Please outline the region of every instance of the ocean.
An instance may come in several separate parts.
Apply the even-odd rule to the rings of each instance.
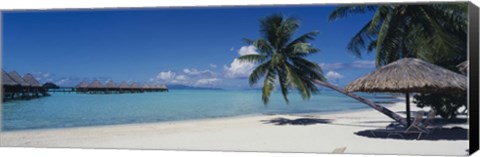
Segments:
[[[185,89],[178,90],[173,89],[168,92],[158,93],[116,94],[87,94],[65,93],[51,93],[51,96],[26,101],[20,100],[2,103],[2,131],[8,131],[34,129],[46,129],[74,127],[125,124],[158,122],[201,119],[247,115],[270,114],[294,114],[342,111],[368,108],[368,106],[334,91],[323,91],[307,100],[303,100],[300,95],[294,92],[289,95],[290,103],[286,104],[279,92],[273,92],[269,105],[264,105],[261,100],[261,91],[257,90],[189,90]],[[381,101],[394,102],[399,100],[392,98],[376,98],[371,95],[365,94],[362,95],[375,101]]]

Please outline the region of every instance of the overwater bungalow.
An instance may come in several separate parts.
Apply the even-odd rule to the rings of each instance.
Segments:
[[[20,99],[27,100],[32,98],[36,98],[42,96],[48,96],[48,93],[46,91],[36,79],[30,74],[26,74],[23,78],[15,71],[13,71],[9,73],[6,73],[3,69],[2,72],[2,101],[12,100],[16,99]]]
[[[3,95],[2,96],[3,99],[1,100],[10,99],[14,99],[17,93],[19,93],[20,90],[21,92],[21,88],[20,84],[13,80],[6,72],[2,70],[2,91]]]
[[[87,90],[88,88],[88,93],[92,94],[101,93],[105,93],[106,89],[104,85],[98,80],[95,80],[93,81],[89,84]]]
[[[85,81],[80,82],[78,85],[75,86],[75,91],[78,93],[82,93],[87,92],[88,86],[89,84]]]
[[[119,86],[119,93],[123,93],[129,89],[129,86],[126,81],[122,81]]]
[[[106,93],[115,93],[119,91],[117,86],[113,80],[109,80],[105,85],[106,91]]]
[[[29,95],[30,91],[30,89],[31,85],[24,80],[16,71],[11,71],[11,72],[7,74],[16,82],[22,87],[18,88],[17,87],[18,91],[14,92],[23,99],[27,99]]]
[[[43,96],[47,96],[48,94],[46,89],[36,80],[32,74],[28,73],[24,75],[23,80],[29,84],[31,85],[31,96],[36,97]]]
[[[138,83],[134,82],[129,85],[126,81],[122,81],[118,87],[115,82],[112,80],[107,81],[107,82],[104,86],[99,80],[95,80],[89,84],[87,82],[83,81],[80,83],[75,87],[75,91],[78,93],[99,94],[104,94],[125,93],[133,93],[154,92],[161,92],[168,91],[168,90],[165,85],[148,85],[146,84],[142,86]]]

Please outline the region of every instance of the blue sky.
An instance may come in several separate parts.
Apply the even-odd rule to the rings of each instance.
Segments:
[[[127,9],[103,10],[82,10],[26,11],[4,12],[3,17],[3,68],[7,71],[17,70],[20,74],[32,73],[42,82],[51,81],[64,86],[74,85],[83,80],[99,79],[103,81],[112,79],[118,83],[122,81],[133,81],[154,84],[183,84],[191,86],[230,88],[249,88],[246,78],[254,65],[239,64],[233,60],[242,54],[254,53],[255,48],[244,43],[242,38],[259,39],[259,21],[264,17],[277,13],[299,18],[302,23],[297,35],[316,30],[320,32],[317,38],[311,43],[322,52],[308,58],[322,66],[330,81],[343,86],[354,79],[373,70],[373,54],[357,58],[347,52],[346,45],[353,35],[371,18],[372,14],[358,15],[334,22],[328,22],[328,16],[335,6],[259,6],[251,7],[175,8]]]

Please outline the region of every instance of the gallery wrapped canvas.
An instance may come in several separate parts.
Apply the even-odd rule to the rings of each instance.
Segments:
[[[94,148],[188,150],[320,153],[426,155],[468,156],[478,150],[478,80],[478,7],[469,2],[429,2],[425,3],[375,3],[193,7],[162,7],[140,8],[24,10],[5,10],[1,11],[2,25],[2,89],[0,147]]]

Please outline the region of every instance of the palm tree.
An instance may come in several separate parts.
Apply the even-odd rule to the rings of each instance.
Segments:
[[[348,93],[341,89],[331,84],[327,83],[323,75],[322,69],[315,63],[308,61],[303,57],[319,52],[308,41],[312,40],[319,32],[310,32],[300,36],[292,40],[293,35],[299,26],[299,21],[294,18],[286,18],[281,15],[276,14],[268,17],[261,21],[261,27],[260,31],[262,38],[255,40],[245,39],[247,43],[255,46],[260,54],[255,54],[245,55],[238,58],[240,61],[258,64],[249,77],[249,81],[250,85],[255,85],[263,75],[264,77],[262,92],[262,99],[265,105],[268,104],[269,98],[276,85],[275,81],[278,79],[283,96],[286,102],[288,102],[288,93],[289,89],[294,88],[298,89],[304,99],[310,98],[311,94],[319,91],[315,85],[320,85],[332,89],[359,101],[362,102],[402,124],[406,124],[405,119],[388,109],[369,100],[352,93]]]
[[[375,50],[376,54],[376,65],[381,66],[405,57],[412,57],[419,58],[434,63],[438,63],[453,59],[458,64],[466,59],[466,50],[467,28],[468,21],[467,12],[468,7],[467,3],[436,3],[434,4],[395,4],[342,6],[335,9],[330,15],[329,20],[334,21],[348,16],[352,14],[362,14],[368,12],[374,12],[372,19],[366,23],[356,35],[352,38],[347,47],[353,54],[360,57],[363,50],[370,52]]]
[[[455,2],[451,3],[415,4],[391,4],[345,6],[337,7],[330,15],[329,20],[332,21],[346,17],[352,14],[362,14],[368,12],[374,12],[373,16],[351,40],[347,47],[352,53],[360,57],[363,50],[369,52],[376,51],[376,66],[382,66],[405,57],[411,57],[418,58],[457,72],[460,72],[457,65],[463,62],[467,59],[467,48],[468,4],[464,2]],[[457,97],[438,94],[430,94],[428,95],[418,95],[414,97],[420,104],[424,101],[430,106],[440,108],[450,108],[453,104],[448,105],[435,103],[429,104],[430,100],[435,100],[440,99],[461,104]],[[437,110],[437,114],[450,111]],[[463,94],[463,100],[467,99],[466,94]]]
[[[282,94],[288,104],[288,97],[289,89],[296,88],[305,100],[310,98],[311,94],[319,91],[312,80],[325,80],[322,70],[318,64],[309,61],[303,57],[319,52],[308,41],[312,40],[319,33],[315,31],[304,34],[293,40],[293,37],[299,26],[299,22],[296,18],[290,17],[285,17],[279,14],[275,14],[267,17],[261,21],[261,27],[260,31],[262,38],[254,40],[244,39],[247,43],[255,46],[260,54],[255,54],[245,55],[238,58],[241,62],[248,62],[258,64],[249,77],[249,81],[250,85],[254,85],[264,76],[262,92],[262,99],[265,105],[268,104],[270,96],[276,85],[275,81],[278,80]]]

